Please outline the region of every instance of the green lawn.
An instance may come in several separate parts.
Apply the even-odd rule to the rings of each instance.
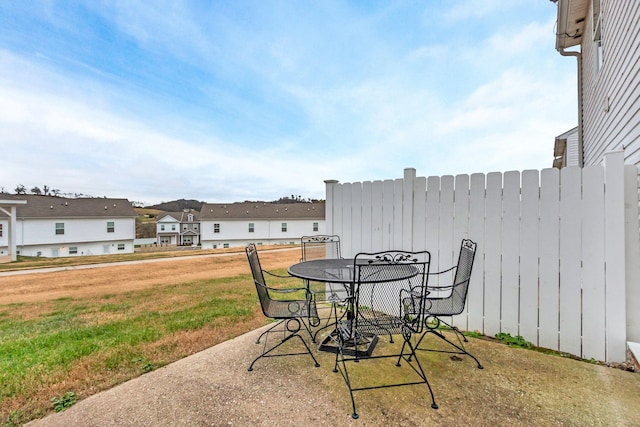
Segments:
[[[29,303],[0,305],[0,419],[4,426],[20,425],[29,420],[40,417],[56,408],[71,405],[76,398],[83,398],[253,329],[267,322],[259,308],[252,280],[248,274],[234,277],[193,281],[120,294],[86,298],[64,298],[41,303]]]

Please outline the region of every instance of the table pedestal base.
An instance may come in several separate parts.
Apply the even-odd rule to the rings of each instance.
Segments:
[[[344,340],[343,354],[353,356],[364,358],[370,357],[378,341],[378,337],[375,335],[366,335],[358,338],[357,345],[355,345],[353,340]],[[336,330],[323,339],[319,346],[319,351],[335,353],[339,352],[336,335],[337,331]]]

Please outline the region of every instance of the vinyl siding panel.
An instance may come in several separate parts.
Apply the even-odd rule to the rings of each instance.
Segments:
[[[564,166],[579,166],[579,156],[578,139],[578,135],[577,131],[570,134],[567,138],[566,153],[565,162]]]
[[[582,47],[583,85],[583,95],[584,155],[585,165],[600,163],[606,152],[625,149],[625,164],[640,164],[640,36],[640,1],[629,2],[625,0],[602,0],[602,30],[603,62],[602,67],[598,70],[597,47],[593,40],[593,18],[591,10],[588,14]]]

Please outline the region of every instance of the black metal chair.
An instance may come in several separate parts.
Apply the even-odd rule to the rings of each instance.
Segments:
[[[254,363],[260,358],[309,354],[318,368],[319,364],[305,341],[299,334],[301,328],[304,324],[304,319],[317,319],[317,312],[316,305],[306,287],[298,288],[276,288],[267,286],[259,259],[257,250],[254,244],[249,244],[246,248],[246,252],[262,310],[265,316],[280,321],[260,335],[265,337],[262,353],[253,360],[248,370],[252,372]],[[285,353],[271,353],[292,338],[300,339],[307,352]],[[268,339],[270,334],[282,334],[277,344],[268,348]],[[296,293],[305,295],[305,299],[298,299],[286,298],[286,296]],[[282,326],[281,330],[277,326]]]
[[[346,289],[343,285],[332,283],[321,283],[313,284],[306,280],[306,283],[313,294],[316,303],[323,303],[330,306],[330,310],[328,315],[324,320],[325,324],[314,331],[312,338],[313,342],[316,342],[317,335],[322,331],[335,324],[334,320],[337,316],[338,307],[345,307]],[[302,254],[301,261],[308,261],[318,259],[338,259],[342,258],[341,254],[340,237],[336,235],[312,235],[301,237],[301,244]]]
[[[477,244],[468,239],[463,239],[461,245],[457,265],[439,272],[429,273],[428,292],[426,298],[424,322],[425,326],[425,331],[416,344],[417,350],[466,355],[474,359],[479,369],[484,369],[478,359],[467,351],[464,345],[468,340],[458,327],[444,321],[442,317],[460,314],[464,310],[467,297],[468,288],[475,256]],[[447,350],[427,348],[420,348],[420,345],[427,334],[433,334],[451,345],[455,350]],[[446,284],[431,284],[432,277],[444,275],[449,272],[453,279],[445,280]],[[453,332],[457,342],[452,341],[443,334],[443,330],[449,330]]]
[[[430,257],[429,252],[386,251],[377,253],[359,253],[354,260],[354,277],[347,315],[338,320],[337,331],[331,335],[337,342],[337,347],[334,370],[341,373],[349,390],[353,409],[352,418],[358,418],[354,396],[354,392],[358,391],[407,385],[426,384],[431,396],[432,408],[437,409],[433,392],[422,367],[415,353],[415,347],[412,342],[413,336],[422,333],[426,290],[426,280],[429,269]],[[416,378],[406,377],[400,382],[378,380],[375,372],[355,381],[370,383],[356,386],[349,374],[349,367],[352,363],[385,358],[395,359],[395,366],[400,366],[403,360],[408,364]],[[395,347],[378,355],[373,353],[379,335],[402,335],[403,341],[400,351]],[[358,363],[359,368],[364,363]]]

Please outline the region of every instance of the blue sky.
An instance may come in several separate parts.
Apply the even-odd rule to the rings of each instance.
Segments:
[[[421,176],[548,168],[552,163],[554,137],[577,125],[575,59],[560,56],[554,49],[556,6],[548,0],[356,1],[35,1],[0,2],[0,186],[12,193],[17,185],[57,188],[64,192],[124,198],[149,204],[183,198],[214,202],[277,199],[291,194],[324,199],[325,179],[353,182],[399,178],[409,166]]]

